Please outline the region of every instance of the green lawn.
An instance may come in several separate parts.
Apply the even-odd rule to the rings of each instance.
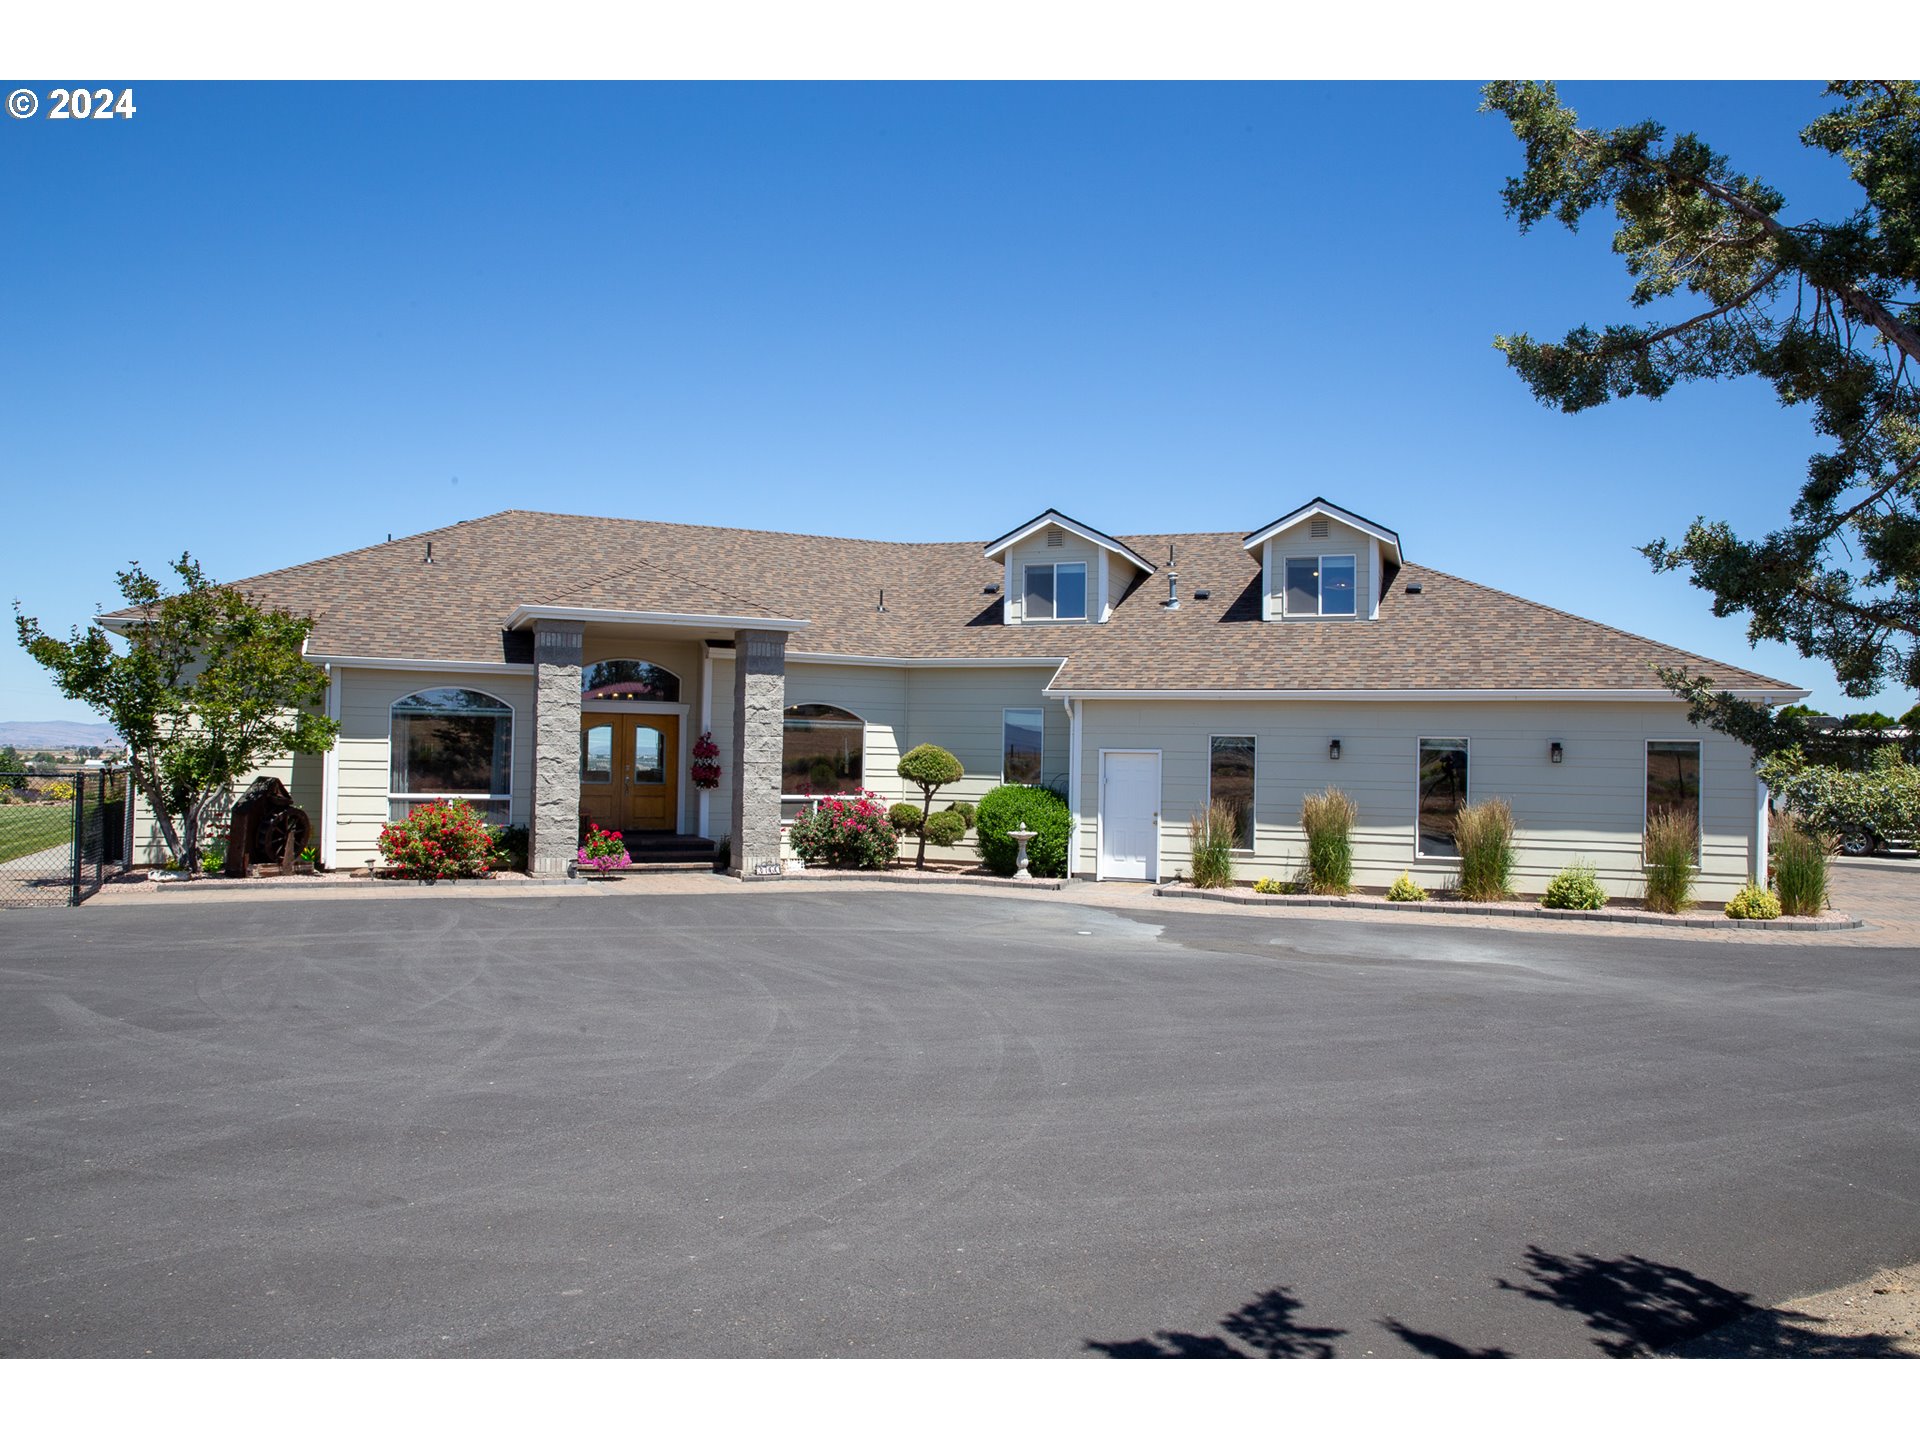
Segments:
[[[0,805],[0,863],[68,843],[72,835],[73,811],[72,803],[51,804]]]

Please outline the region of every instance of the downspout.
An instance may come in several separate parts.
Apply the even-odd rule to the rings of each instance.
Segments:
[[[340,742],[338,734],[323,756],[323,774],[320,860],[326,869],[331,870],[337,867],[338,767],[338,747]],[[326,718],[337,723],[341,716],[341,677],[330,662],[321,666],[328,679],[325,709]]]
[[[1766,782],[1756,776],[1756,805],[1754,831],[1755,847],[1752,866],[1754,883],[1763,889],[1768,887],[1768,869],[1770,834],[1770,796]]]

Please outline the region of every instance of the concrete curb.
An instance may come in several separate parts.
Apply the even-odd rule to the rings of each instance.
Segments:
[[[946,885],[1011,889],[1017,891],[1058,891],[1066,888],[1067,881],[1056,878],[1035,878],[1024,880],[1009,877],[942,874],[910,872],[808,870],[786,873],[777,878],[785,881],[862,882],[913,886]]]
[[[1825,932],[1866,928],[1862,920],[1841,914],[1828,918],[1785,917],[1771,921],[1738,919],[1708,915],[1666,915],[1642,910],[1606,909],[1595,911],[1555,910],[1540,906],[1454,902],[1394,902],[1366,897],[1267,895],[1228,890],[1201,890],[1186,886],[1156,886],[1152,893],[1159,897],[1191,899],[1259,907],[1328,908],[1411,914],[1434,914],[1512,919],[1539,919],[1651,925],[1690,929]]]
[[[250,890],[272,890],[284,893],[306,888],[320,893],[348,889],[392,891],[421,890],[458,886],[472,889],[501,890],[544,889],[586,886],[599,883],[580,879],[523,877],[503,880],[474,877],[429,881],[392,878],[339,878],[320,876],[285,876],[242,880],[218,878],[190,881],[136,883],[120,882],[111,887],[117,893],[208,895]]]

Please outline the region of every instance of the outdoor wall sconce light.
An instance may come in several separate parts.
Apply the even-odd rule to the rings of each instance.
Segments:
[[[1332,761],[1338,761],[1341,754],[1341,741],[1337,738],[1331,740],[1328,749],[1328,758]]]
[[[1550,762],[1557,765],[1563,762],[1564,755],[1562,743],[1554,740],[1550,745]]]

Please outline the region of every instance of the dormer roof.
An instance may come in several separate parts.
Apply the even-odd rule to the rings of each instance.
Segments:
[[[1391,559],[1397,564],[1404,563],[1399,537],[1395,532],[1317,496],[1304,505],[1247,535],[1243,541],[1243,548],[1251,552],[1274,536],[1306,520],[1319,516],[1336,520],[1378,540],[1383,547],[1391,547]]]
[[[1049,509],[988,544],[985,549],[985,557],[990,560],[998,559],[1011,547],[1031,535],[1046,528],[1057,527],[1094,545],[1119,555],[1144,572],[1152,574],[1156,566],[1118,539],[1100,532],[1053,509]]]

